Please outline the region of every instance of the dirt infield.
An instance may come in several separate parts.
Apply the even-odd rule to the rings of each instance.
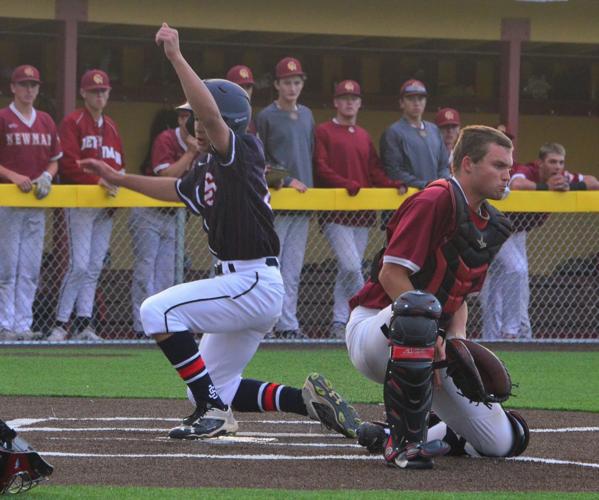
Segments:
[[[508,491],[599,491],[599,414],[569,412],[523,411],[532,429],[531,443],[524,456],[508,460],[443,457],[437,460],[432,471],[401,471],[385,467],[381,457],[370,455],[352,441],[322,429],[320,425],[307,419],[279,413],[237,414],[241,429],[233,439],[185,442],[168,440],[165,433],[191,410],[187,401],[121,399],[0,397],[1,417],[7,420],[55,466],[52,484],[124,485],[147,486],[279,488],[294,489],[377,489],[471,491],[497,490]],[[356,405],[363,417],[381,419],[381,406]]]

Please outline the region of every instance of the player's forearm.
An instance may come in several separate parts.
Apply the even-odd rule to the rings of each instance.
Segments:
[[[510,189],[515,190],[536,190],[538,185],[534,182],[522,177],[518,177],[513,179],[512,179],[509,185]]]
[[[159,200],[175,202],[179,201],[176,190],[175,185],[177,179],[170,177],[152,177],[139,175],[127,174],[114,179],[111,179],[107,182],[141,193],[145,195]]]
[[[187,99],[199,120],[208,128],[208,125],[211,121],[220,119],[220,113],[216,104],[210,92],[202,81],[182,55],[171,61],[179,79],[185,95]]]
[[[12,182],[12,175],[13,171],[1,165],[0,166],[0,178]]]
[[[58,169],[58,162],[56,161],[53,161],[49,162],[45,169],[53,178],[56,176]]]
[[[162,177],[167,177],[178,178],[182,176],[190,167],[194,157],[194,154],[186,152],[176,161],[172,163],[167,167],[159,171],[158,175]]]

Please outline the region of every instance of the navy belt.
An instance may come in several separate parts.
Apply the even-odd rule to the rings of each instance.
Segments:
[[[266,266],[275,267],[279,267],[278,259],[274,257],[267,257],[264,262]],[[223,264],[219,263],[214,266],[215,271],[215,275],[219,276],[224,274],[223,269]],[[229,273],[237,272],[236,271],[234,264],[229,262],[224,265],[226,265]]]

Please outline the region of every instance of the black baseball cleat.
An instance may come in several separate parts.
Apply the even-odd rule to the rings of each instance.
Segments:
[[[408,443],[400,449],[395,446],[392,436],[389,436],[387,440],[383,454],[385,461],[388,466],[404,469],[432,469],[434,464],[432,457],[446,455],[450,450],[450,446],[443,441],[438,439],[423,443]]]
[[[357,429],[357,434],[358,444],[367,448],[368,452],[378,454],[383,453],[385,444],[389,435],[389,430],[387,424],[380,422],[362,422]]]
[[[357,436],[357,430],[361,422],[356,410],[345,401],[334,389],[330,381],[317,373],[313,373],[308,376],[302,389],[302,396],[307,409],[308,414],[311,419],[319,421],[327,428],[335,431],[349,438],[355,439]]]
[[[194,412],[189,416],[184,418],[181,425],[170,430],[169,433],[169,438],[174,439],[179,439],[190,440],[212,438],[235,433],[238,429],[238,425],[233,415],[231,408],[221,409],[214,407],[208,404],[198,406]]]

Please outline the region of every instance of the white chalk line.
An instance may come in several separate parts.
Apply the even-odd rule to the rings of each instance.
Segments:
[[[45,421],[97,421],[101,422],[134,421],[145,421],[180,422],[182,418],[147,417],[83,417],[79,418],[71,417],[48,417],[44,418],[18,419],[6,421],[11,427],[29,425]],[[266,419],[256,420],[250,420],[236,419],[238,423],[253,423],[262,424],[285,425],[321,425],[320,422],[309,420],[270,420]]]
[[[556,433],[579,432],[599,432],[599,427],[565,427],[563,428],[559,428],[531,429],[530,432],[533,433]]]
[[[599,463],[593,463],[564,460],[535,457],[519,456],[521,457],[514,457],[506,458],[506,460],[525,462],[542,463],[556,465],[573,465],[582,467],[593,468],[599,469]]]

